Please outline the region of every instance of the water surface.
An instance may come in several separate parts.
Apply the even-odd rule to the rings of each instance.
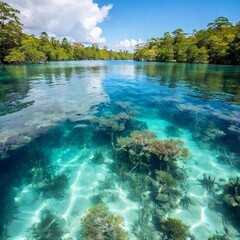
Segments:
[[[191,160],[178,162],[180,168],[185,168],[187,176],[184,185],[181,189],[182,196],[175,200],[180,201],[186,194],[193,202],[186,208],[180,204],[165,215],[178,218],[190,227],[190,233],[197,239],[205,239],[214,234],[228,234],[229,239],[239,239],[238,227],[221,199],[223,186],[232,178],[239,176],[240,166],[240,68],[235,66],[205,65],[165,63],[144,63],[128,61],[71,61],[69,62],[55,62],[31,65],[1,66],[0,72],[0,202],[2,207],[0,211],[0,233],[12,239],[31,239],[31,226],[39,221],[41,212],[47,209],[52,211],[63,219],[66,232],[64,239],[80,239],[81,233],[80,220],[86,210],[95,204],[99,195],[105,195],[101,199],[113,213],[123,216],[130,239],[141,239],[136,232],[146,230],[145,239],[153,239],[144,227],[159,231],[154,223],[155,210],[161,210],[161,206],[150,197],[148,206],[142,206],[132,187],[120,181],[113,167],[115,161],[112,144],[97,132],[92,122],[93,118],[123,112],[125,110],[118,105],[124,104],[138,113],[134,118],[151,131],[157,134],[158,139],[180,138],[191,153]],[[69,179],[67,191],[59,196],[47,196],[35,190],[44,177],[36,180],[38,169],[50,169],[52,175],[67,173]],[[207,190],[201,183],[204,174],[215,178],[218,186],[214,193]],[[102,152],[105,160],[102,164],[93,161],[96,151]],[[150,212],[144,222],[139,221],[143,207]]]

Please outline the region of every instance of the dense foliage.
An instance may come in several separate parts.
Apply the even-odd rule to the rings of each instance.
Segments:
[[[10,49],[16,47],[20,44],[22,31],[21,25],[18,18],[17,14],[19,14],[18,10],[14,9],[6,3],[0,1],[0,62],[2,61],[5,56],[9,54]]]
[[[119,60],[132,59],[132,55],[127,51],[123,51],[117,52],[107,49],[107,47],[100,49],[96,44],[86,47],[79,43],[70,44],[66,37],[60,41],[54,37],[49,37],[46,32],[42,32],[39,38],[33,35],[29,35],[22,32],[22,28],[18,17],[19,11],[13,8],[6,3],[0,1],[0,62],[18,63],[51,61],[66,60],[80,60],[84,59],[93,60],[101,60],[114,59]]]
[[[198,31],[194,30],[192,34],[187,34],[181,29],[177,29],[171,33],[165,32],[163,37],[150,39],[144,44],[137,46],[134,56],[134,59],[140,61],[149,61],[172,62],[204,63],[225,64],[240,64],[240,21],[234,26],[224,17],[218,17],[213,23],[209,23],[207,29]]]

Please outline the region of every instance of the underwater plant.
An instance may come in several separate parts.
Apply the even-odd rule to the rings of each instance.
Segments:
[[[103,200],[101,199],[105,198],[105,201],[110,202],[115,202],[118,198],[118,194],[116,191],[115,182],[114,184],[114,179],[111,177],[107,177],[102,181],[100,181],[98,185],[97,190],[100,193],[96,195],[93,196],[96,196],[92,199],[93,201],[94,202],[100,204],[98,203],[103,203]]]
[[[137,199],[143,206],[144,195],[148,192],[154,202],[158,204],[162,210],[166,212],[175,207],[180,203],[181,196],[181,192],[177,185],[183,181],[185,177],[185,172],[180,170],[177,164],[177,160],[182,159],[187,159],[189,156],[189,152],[187,148],[183,147],[183,143],[178,139],[157,140],[154,132],[144,130],[146,131],[133,131],[129,137],[121,137],[117,139],[118,147],[115,152],[118,166],[116,169],[121,181],[128,181],[129,193],[128,197],[135,200]]]
[[[128,176],[127,179],[126,189],[128,190],[128,198],[132,200],[132,201],[136,201],[137,200],[141,202],[142,206],[144,206],[144,199],[147,197],[148,193],[148,187],[149,183],[148,176],[142,175],[144,174],[132,173],[127,173]]]
[[[96,194],[91,197],[91,201],[93,205],[103,204],[103,199],[102,201],[103,196],[101,192],[100,194]]]
[[[202,179],[198,179],[198,180],[202,186],[204,188],[210,193],[214,193],[215,187],[218,186],[219,188],[219,184],[216,182],[216,178],[214,177],[209,176],[211,175],[207,176],[206,174],[203,174],[203,178]]]
[[[108,190],[115,190],[116,187],[115,186],[113,178],[109,177],[106,177],[103,181],[99,181],[98,188],[99,191]]]
[[[146,123],[139,121],[135,119],[130,115],[124,112],[122,112],[115,115],[106,115],[101,117],[97,117],[91,120],[91,122],[97,126],[96,130],[93,135],[93,137],[97,138],[97,136],[101,135],[101,141],[102,143],[103,139],[107,140],[107,142],[111,141],[111,143],[115,149],[115,147],[116,137],[120,136],[122,134],[129,134],[130,131],[135,130],[146,129],[147,127]]]
[[[82,240],[117,240],[126,240],[127,238],[127,234],[125,230],[123,228],[124,224],[124,220],[122,217],[112,214],[104,204],[100,204],[93,207],[88,210],[85,215],[81,220],[82,224]]]
[[[190,205],[195,205],[192,201],[190,197],[186,195],[185,195],[181,198],[180,202],[181,206],[186,209],[188,209]]]
[[[168,169],[177,169],[175,161],[179,159],[186,159],[190,156],[189,152],[187,148],[183,147],[183,142],[177,139],[172,139],[160,140],[156,139],[155,133],[146,130],[144,131],[133,131],[129,137],[122,137],[118,138],[117,142],[119,147],[117,157],[125,158],[121,160],[128,160],[128,163],[131,163],[132,167],[136,168],[142,165],[151,165],[155,169],[166,171]]]
[[[175,180],[172,176],[172,175],[166,172],[162,171],[160,171],[156,170],[155,172],[156,176],[156,180],[162,185],[168,187],[172,187],[176,185],[176,181]]]
[[[94,154],[94,155],[91,159],[92,162],[100,164],[104,163],[105,158],[102,152],[98,151],[97,150]]]
[[[69,184],[68,185],[69,179],[68,174],[61,172],[63,173],[61,173],[57,175],[50,175],[41,182],[38,184],[34,186],[34,191],[38,193],[37,194],[41,195],[45,198],[54,198],[58,199],[63,198],[65,194]]]
[[[45,211],[41,212],[40,221],[39,223],[34,223],[30,229],[32,239],[37,240],[58,240],[62,239],[62,238],[66,232],[65,229],[65,221],[59,217],[54,213],[49,210],[43,210]]]
[[[162,240],[183,240],[187,239],[188,235],[189,227],[186,225],[180,220],[175,218],[170,218],[170,217],[166,219],[159,219],[160,223],[160,231],[162,232],[163,236]]]
[[[216,234],[208,238],[208,240],[229,240],[229,238],[225,235],[227,234],[221,235]]]

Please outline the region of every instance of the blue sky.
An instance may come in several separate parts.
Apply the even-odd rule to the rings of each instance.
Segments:
[[[206,28],[208,23],[220,16],[225,16],[234,24],[240,20],[240,0],[57,0],[26,0],[22,1],[18,0],[4,0],[11,5],[21,11],[20,19],[23,24],[24,32],[39,36],[42,31],[47,32],[50,36],[54,36],[59,39],[66,37],[72,42],[81,42],[96,43],[101,46],[105,45],[114,49],[120,49],[133,50],[135,44],[153,37],[160,37],[167,31],[171,32],[178,28],[182,28],[187,33],[191,33],[193,29],[197,30]]]
[[[113,5],[112,9],[109,11],[108,18],[100,25],[103,30],[103,33],[109,43],[116,43],[123,39],[139,39],[146,40],[152,37],[161,37],[163,33],[169,31],[171,32],[177,28],[182,28],[186,33],[191,33],[193,29],[197,29],[197,30],[206,28],[208,23],[220,16],[225,16],[234,24],[240,20],[240,0],[95,0],[101,6],[109,3]]]

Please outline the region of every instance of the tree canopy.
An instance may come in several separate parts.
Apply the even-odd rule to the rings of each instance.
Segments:
[[[134,55],[134,59],[140,61],[150,61],[173,62],[200,63],[229,64],[240,64],[240,26],[239,21],[235,26],[225,17],[218,17],[213,23],[209,23],[207,29],[198,31],[194,30],[192,34],[187,34],[180,28],[173,31],[172,33],[166,32],[162,38],[152,38],[144,44],[137,46]]]
[[[0,1],[0,63],[4,58],[4,57],[8,55],[11,48],[17,47],[21,41],[22,27],[19,21],[18,14],[21,13],[17,10],[13,8],[6,3]]]
[[[72,60],[80,60],[84,59],[95,60],[100,60],[114,59],[119,60],[132,59],[133,55],[127,51],[120,51],[118,52],[110,50],[106,48],[100,49],[96,44],[86,47],[80,43],[75,43],[71,44],[65,36],[61,41],[60,41],[54,37],[49,37],[46,32],[42,32],[39,38],[33,35],[29,35],[22,32],[22,26],[17,15],[21,12],[11,7],[7,3],[0,1],[0,62],[17,63],[24,63],[29,62],[31,63],[47,61]]]

